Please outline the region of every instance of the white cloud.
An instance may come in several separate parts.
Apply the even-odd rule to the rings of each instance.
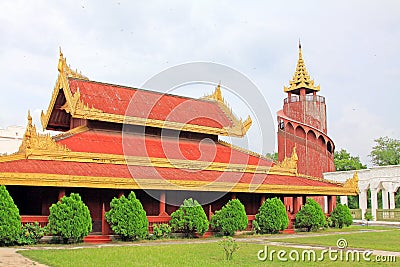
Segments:
[[[374,110],[368,109],[356,102],[351,105],[343,106],[339,112],[338,119],[334,120],[329,130],[335,141],[336,150],[345,149],[353,155],[359,156],[362,162],[371,165],[370,158],[368,157],[374,144],[373,140],[383,136],[395,136],[396,130],[393,128],[397,126],[392,124],[388,120],[374,114]]]
[[[242,72],[259,86],[274,112],[282,107],[283,85],[287,85],[294,71],[297,58],[297,39],[301,38],[303,46],[303,55],[310,74],[321,87],[321,95],[326,96],[328,108],[328,128],[337,145],[347,149],[365,160],[374,138],[387,134],[399,139],[400,126],[397,122],[397,100],[399,96],[400,59],[400,30],[399,1],[338,1],[326,3],[321,1],[289,1],[281,2],[259,1],[248,3],[232,1],[176,1],[165,3],[161,1],[112,1],[99,3],[95,1],[1,1],[0,6],[0,72],[3,78],[0,90],[0,127],[18,124],[25,126],[27,110],[46,109],[57,77],[58,46],[62,47],[69,63],[94,80],[134,86],[138,86],[153,75],[166,68],[183,62],[200,61],[212,61],[230,66]]]

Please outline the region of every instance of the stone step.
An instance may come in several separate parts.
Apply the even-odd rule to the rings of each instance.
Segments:
[[[112,241],[109,236],[105,235],[88,235],[82,240],[86,243],[97,244],[101,244],[108,243]]]

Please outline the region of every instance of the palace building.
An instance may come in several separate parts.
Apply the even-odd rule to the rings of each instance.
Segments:
[[[44,129],[63,132],[54,136],[38,134],[30,114],[22,143],[17,153],[0,157],[0,184],[5,184],[20,211],[23,222],[37,221],[46,224],[50,206],[63,196],[72,192],[79,193],[89,208],[93,222],[93,232],[108,235],[111,231],[103,216],[112,198],[134,191],[142,203],[151,224],[168,222],[171,214],[185,198],[191,197],[206,200],[201,202],[209,217],[230,199],[237,198],[245,205],[250,225],[262,202],[267,198],[276,196],[284,200],[291,222],[307,197],[327,197],[329,213],[334,208],[336,195],[356,195],[358,191],[356,177],[350,179],[343,184],[322,179],[322,173],[334,170],[333,155],[334,143],[327,135],[325,99],[316,94],[319,90],[306,71],[300,48],[297,68],[289,86],[283,90],[289,94],[285,100],[283,110],[278,112],[278,134],[279,162],[219,140],[219,136],[244,137],[252,122],[250,116],[245,120],[237,118],[230,110],[224,100],[219,86],[207,97],[196,99],[135,88],[93,81],[70,68],[61,52],[58,65],[59,73],[47,111],[42,113],[41,122]]]

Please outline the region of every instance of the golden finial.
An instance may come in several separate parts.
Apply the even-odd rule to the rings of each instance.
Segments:
[[[68,66],[66,62],[66,58],[64,57],[60,46],[60,55],[58,65],[58,71],[63,74],[67,77],[78,78],[78,79],[89,80],[86,76],[82,75],[78,70],[75,71],[70,68],[70,66]]]
[[[217,87],[216,87],[214,92],[210,95],[205,97],[205,98],[212,99],[217,101],[224,102],[222,95],[220,83],[218,83]]]
[[[303,88],[307,90],[307,93],[311,91],[318,91],[320,90],[320,86],[315,86],[314,84],[314,80],[311,79],[309,75],[305,66],[304,61],[302,57],[302,49],[300,39],[299,42],[299,55],[295,72],[293,76],[292,80],[289,81],[289,87],[284,86],[284,92],[292,92],[296,94],[299,94],[299,90]]]
[[[65,62],[65,58],[64,60],[63,54],[60,46],[59,48],[59,58],[58,67],[58,71],[61,72],[64,70]]]
[[[30,110],[28,110],[28,117],[27,115],[28,122],[28,126],[32,126],[32,118],[30,114]]]
[[[299,38],[299,61],[301,59],[302,61],[302,51],[301,42]]]

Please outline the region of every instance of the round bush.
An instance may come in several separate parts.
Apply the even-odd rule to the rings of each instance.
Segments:
[[[246,229],[248,224],[248,220],[245,209],[244,205],[240,201],[239,199],[229,200],[229,202],[223,206],[221,210],[215,212],[211,219],[211,225],[214,230],[222,231],[224,235],[229,236],[233,236],[236,231]]]
[[[180,208],[171,214],[171,219],[170,224],[173,231],[185,233],[186,237],[193,236],[197,232],[201,236],[207,231],[209,226],[209,222],[205,213],[201,205],[196,201],[191,198],[189,199],[185,199],[183,203]]]
[[[296,215],[295,227],[298,228],[304,228],[308,231],[315,230],[317,230],[322,227],[326,227],[326,221],[325,216],[319,204],[314,200],[310,198],[308,198],[306,202],[306,203]]]
[[[44,236],[45,230],[45,229],[40,226],[38,222],[34,222],[36,223],[28,223],[22,226],[19,237],[17,241],[18,245],[28,245],[37,244],[42,237]]]
[[[349,226],[353,223],[353,219],[349,207],[348,209],[347,205],[337,204],[336,208],[333,210],[330,216],[333,228],[334,227],[342,228],[344,226]]]
[[[171,232],[171,226],[167,224],[163,223],[165,224],[154,224],[153,227],[153,235],[157,238],[168,238],[170,236]]]
[[[119,235],[123,240],[141,239],[145,238],[148,234],[148,220],[146,216],[146,213],[140,201],[136,197],[135,193],[131,192],[128,197],[122,196],[119,198],[113,198],[110,204],[111,209],[105,214],[106,219],[111,226],[111,228],[115,234]]]
[[[88,207],[84,203],[81,199],[80,195],[75,193],[71,193],[69,197],[65,196],[58,202],[50,207],[50,211],[48,227],[49,231],[54,235],[60,235],[63,239],[64,243],[66,243],[70,240],[72,242],[79,242],[92,231],[92,221]]]
[[[255,217],[255,223],[256,227],[253,227],[260,233],[276,233],[287,228],[289,223],[289,220],[286,211],[285,207],[281,200],[275,197],[276,198],[271,198],[264,201]]]
[[[3,184],[0,188],[0,245],[5,246],[14,244],[17,240],[19,236],[21,227],[21,221],[18,209],[9,193]]]
[[[313,199],[309,198],[311,199],[307,199],[306,203],[307,203],[314,206],[315,209],[317,214],[316,223],[317,221],[317,227],[320,228],[324,228],[328,226],[327,223],[327,221],[324,213],[320,204]]]

